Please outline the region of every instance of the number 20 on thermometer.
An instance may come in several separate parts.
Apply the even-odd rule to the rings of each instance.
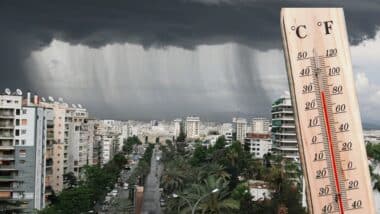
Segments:
[[[306,182],[308,207],[310,213],[351,213],[370,214],[375,213],[368,163],[363,138],[361,122],[354,84],[349,48],[343,11],[341,8],[283,8],[281,12],[281,25],[288,78],[295,115],[297,135],[301,160]]]

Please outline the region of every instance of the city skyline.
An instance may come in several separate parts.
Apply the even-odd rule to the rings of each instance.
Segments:
[[[0,9],[4,31],[0,38],[2,48],[0,54],[3,59],[0,63],[2,76],[0,83],[3,87],[18,88],[45,96],[64,97],[67,102],[83,104],[99,118],[122,119],[173,119],[179,116],[195,114],[209,120],[227,121],[237,114],[269,117],[272,102],[287,90],[287,83],[280,38],[279,9],[284,6],[344,6],[351,43],[351,50],[358,95],[363,121],[376,124],[380,120],[371,116],[376,113],[380,92],[380,80],[376,71],[380,47],[380,36],[377,29],[380,5],[372,1],[356,2],[352,1],[304,3],[297,2],[257,1],[199,0],[197,1],[182,1],[160,2],[161,8],[149,1],[139,2],[108,3],[98,2],[91,6],[67,2],[54,5],[45,2],[25,4],[9,3]]]

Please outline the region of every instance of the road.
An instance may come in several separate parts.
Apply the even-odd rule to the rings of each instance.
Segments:
[[[128,190],[124,190],[123,187],[118,187],[118,192],[119,192],[117,196],[114,200],[113,206],[111,206],[109,211],[107,213],[111,214],[128,213],[128,207],[132,206],[131,205],[129,199],[128,201],[129,195],[129,188]],[[138,164],[138,161],[137,163],[133,165],[129,171],[123,170],[123,172],[121,176],[121,179],[123,183],[127,183],[127,181],[129,177],[132,173]]]
[[[128,208],[130,205],[130,203],[128,199],[129,195],[129,190],[124,190],[121,186],[117,187],[118,191],[118,195],[113,199],[108,211],[102,211],[102,207],[101,202],[97,203],[94,208],[95,211],[100,214],[111,213],[127,213]],[[122,182],[127,182],[127,181],[129,177],[137,166],[138,162],[136,164],[132,165],[130,170],[129,171],[125,170],[122,170],[121,178]]]
[[[144,188],[143,210],[142,214],[160,214],[161,212],[160,202],[159,179],[162,171],[162,167],[161,162],[156,160],[157,157],[161,157],[161,151],[157,148],[159,148],[157,145],[153,151],[153,153],[151,161],[151,167],[150,172],[146,180],[146,182]]]

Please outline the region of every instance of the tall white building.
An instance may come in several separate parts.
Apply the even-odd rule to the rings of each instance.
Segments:
[[[236,140],[243,144],[246,136],[247,130],[247,122],[245,118],[235,118],[233,119],[234,123],[234,130],[236,134]]]
[[[182,119],[175,119],[174,122],[174,136],[177,137],[179,136],[181,131],[181,127]]]
[[[271,153],[272,145],[272,143],[270,139],[246,139],[245,144],[248,148],[248,150],[250,153],[250,154],[254,155],[254,157],[262,159],[266,153]]]
[[[254,133],[261,134],[265,134],[269,133],[269,129],[270,121],[266,118],[253,118],[252,121],[252,132]]]
[[[198,117],[187,117],[186,120],[186,132],[187,138],[194,139],[199,137],[200,135],[200,118]]]
[[[296,137],[296,133],[294,117],[293,108],[291,102],[290,97],[282,97],[274,102],[272,105],[272,130],[271,128],[273,145],[272,151],[275,153],[291,159],[299,160],[298,145]]]
[[[65,145],[64,156],[64,173],[73,172],[76,177],[80,176],[83,168],[88,162],[87,146],[88,142],[88,129],[86,124],[88,116],[88,113],[86,109],[75,105],[72,105],[70,108],[69,105],[66,109],[65,122],[65,137],[64,141]]]

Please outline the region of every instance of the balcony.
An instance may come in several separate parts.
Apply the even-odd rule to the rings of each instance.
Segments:
[[[0,171],[17,171],[17,169],[16,169],[14,164],[9,164],[11,165],[0,165]]]
[[[12,141],[2,141],[0,144],[0,151],[3,150],[14,150],[15,148],[13,145]]]
[[[0,154],[0,160],[14,160],[14,158],[15,158],[13,154]]]
[[[5,110],[1,111],[0,112],[0,118],[6,118],[6,119],[10,118],[14,118],[15,114],[14,116],[13,110],[9,111],[3,111]]]
[[[14,127],[14,126],[13,122],[9,122],[1,121],[0,124],[0,128],[3,129],[13,129]]]
[[[7,191],[5,192],[9,191],[13,191],[15,189],[11,186],[0,186],[0,192]]]
[[[14,136],[12,132],[1,132],[0,135],[0,139],[13,139]]]
[[[11,175],[4,176],[0,175],[0,182],[9,181],[16,181],[17,180],[15,176]]]
[[[294,121],[294,117],[288,116],[279,116],[281,117],[272,118],[272,122],[273,120],[286,121]]]
[[[271,134],[274,134],[272,135],[281,136],[296,136],[296,133],[295,132],[291,133],[293,132],[275,132]]]
[[[278,139],[274,139],[274,141],[284,143],[297,143],[297,140],[295,139],[290,138],[288,139],[284,138],[280,139],[282,138]]]
[[[3,191],[5,192],[0,192],[0,200],[8,199],[12,199],[12,195],[11,191]]]
[[[52,132],[48,132],[47,135],[47,139],[54,139],[54,133]]]

